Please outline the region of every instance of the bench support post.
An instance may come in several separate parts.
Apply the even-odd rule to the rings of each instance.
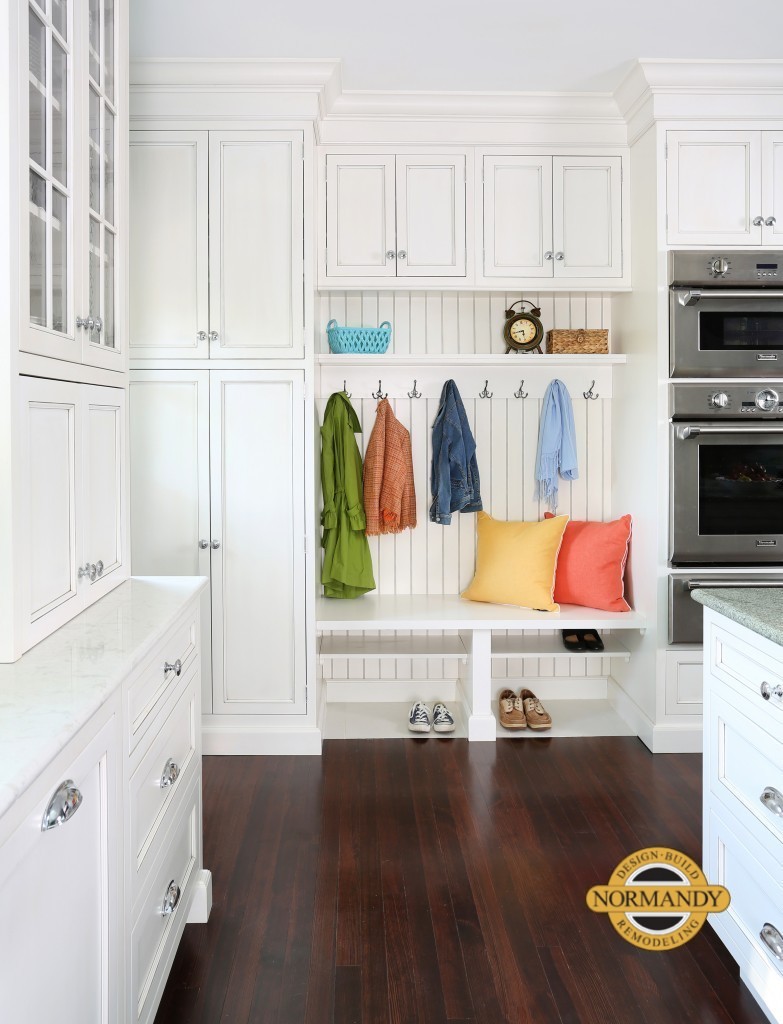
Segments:
[[[470,714],[468,722],[468,738],[472,741],[496,741],[496,720],[492,712],[491,630],[475,629],[471,631],[471,648],[467,668],[466,691],[465,695],[470,707]]]

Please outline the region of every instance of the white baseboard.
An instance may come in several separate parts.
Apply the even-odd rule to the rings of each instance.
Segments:
[[[703,748],[703,739],[702,726],[700,717],[691,723],[654,722],[616,681],[610,677],[608,684],[608,698],[611,705],[636,733],[652,753],[701,753]]]
[[[426,701],[431,704],[440,700],[447,702],[457,700],[457,680],[380,680],[325,680],[322,685],[326,692],[326,702],[331,703],[377,703]]]
[[[212,906],[212,876],[210,870],[202,869],[194,880],[192,900],[187,920],[188,924],[204,924],[208,922]]]
[[[250,721],[243,717],[234,722],[226,721],[226,716],[220,716],[218,721],[214,716],[204,715],[202,719],[202,753],[208,755],[320,755],[322,751],[322,735],[320,729],[303,723],[301,727],[279,726],[267,719],[258,723]]]
[[[663,723],[656,724],[654,731],[652,751],[656,753],[703,753],[703,734],[700,721],[698,725],[687,724]]]

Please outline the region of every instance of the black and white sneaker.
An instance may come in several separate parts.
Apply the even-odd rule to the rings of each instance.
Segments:
[[[454,731],[455,727],[455,722],[451,713],[445,704],[440,702],[435,704],[433,711],[433,727],[435,732],[442,733],[449,733]]]
[[[432,712],[428,706],[423,701],[418,701],[410,708],[408,727],[410,731],[421,733],[429,733],[432,725]]]

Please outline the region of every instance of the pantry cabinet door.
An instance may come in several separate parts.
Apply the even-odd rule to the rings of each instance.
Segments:
[[[272,371],[212,371],[211,378],[210,416],[211,422],[212,526],[212,563],[213,713],[218,714],[297,714],[306,712],[305,642],[304,479],[304,410],[303,373],[295,370]]]
[[[613,278],[622,276],[622,206],[621,157],[553,157],[553,213],[554,277],[559,278]]]
[[[761,133],[757,131],[675,131],[667,133],[667,240],[669,244],[710,246],[757,245],[762,242],[761,149]]]
[[[327,155],[326,160],[326,264],[328,277],[394,277],[397,272],[397,249],[395,229],[395,156],[359,155]]]
[[[125,390],[111,387],[83,386],[83,428],[84,450],[83,481],[83,556],[90,573],[85,579],[85,603],[89,604],[101,597],[128,577],[126,508],[127,502],[126,467],[126,407]]]
[[[763,131],[762,138],[762,207],[764,219],[762,234],[763,243],[779,249],[783,243],[783,132]]]
[[[132,131],[130,135],[130,358],[207,358],[209,354],[208,199],[208,133],[204,131]]]
[[[210,576],[210,554],[209,391],[209,371],[175,370],[131,371],[129,390],[130,455],[130,508],[132,571],[135,576]],[[211,711],[211,625],[210,592],[208,587],[202,593],[201,611],[202,689],[204,713]]]
[[[552,211],[552,158],[545,156],[487,156],[483,160],[483,273],[485,277],[553,277]]]
[[[24,376],[21,380],[21,501],[22,548],[25,562],[21,572],[24,611],[22,646],[25,651],[61,626],[81,610],[84,602],[84,578],[79,576],[81,549],[80,525],[82,477],[82,446],[81,385]]]
[[[397,277],[464,277],[466,273],[466,159],[464,155],[454,156],[396,156],[396,171]]]
[[[303,159],[304,141],[303,132],[209,132],[209,195],[210,355],[214,358],[296,358],[304,355]]]

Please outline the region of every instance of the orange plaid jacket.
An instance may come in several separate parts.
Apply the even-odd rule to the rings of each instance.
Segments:
[[[414,483],[410,434],[396,418],[387,400],[382,398],[377,407],[375,424],[369,440],[364,462],[363,477],[363,488],[367,535],[398,533],[416,526],[416,501]]]

